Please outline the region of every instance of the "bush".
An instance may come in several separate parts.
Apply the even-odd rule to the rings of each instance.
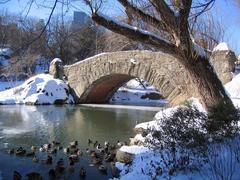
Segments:
[[[209,114],[199,111],[198,108],[190,104],[185,104],[185,106],[181,106],[175,110],[173,112],[171,116],[164,115],[158,120],[158,129],[149,129],[146,142],[150,147],[160,152],[163,165],[170,176],[176,171],[189,170],[199,170],[205,163],[210,163],[213,158],[211,153],[213,145],[220,144],[225,146],[226,140],[236,136],[238,129],[237,123],[239,120],[239,114],[237,110],[228,108],[222,104],[212,108]],[[211,164],[208,166],[214,169],[216,167],[211,167]],[[230,173],[232,175],[232,168]]]

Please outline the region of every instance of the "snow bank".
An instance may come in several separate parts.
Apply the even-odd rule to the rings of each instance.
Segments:
[[[36,105],[42,104],[69,103],[73,103],[74,101],[72,96],[70,95],[68,85],[64,82],[63,81],[58,79],[54,79],[51,75],[47,74],[39,74],[29,79],[21,85],[11,89],[4,91],[0,92],[0,104],[38,104]]]
[[[142,146],[132,145],[134,146],[122,146],[120,149],[120,151],[126,152],[132,154],[138,154],[145,153],[149,151],[150,151],[149,148]]]
[[[240,107],[240,74],[236,75],[232,80],[233,81],[231,81],[226,84],[225,85],[225,89],[232,100],[234,104],[236,107]]]
[[[227,43],[226,42],[222,42],[218,44],[213,50],[214,51],[223,51],[230,50],[230,49]]]

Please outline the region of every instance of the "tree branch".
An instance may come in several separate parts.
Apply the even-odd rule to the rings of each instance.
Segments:
[[[140,18],[147,23],[148,23],[155,28],[161,28],[161,30],[166,30],[166,29],[165,25],[161,22],[162,21],[148,14],[136,7],[127,0],[118,0],[126,9],[127,10],[128,10],[135,15]]]
[[[93,13],[92,15],[92,19],[99,24],[105,27],[114,32],[125,36],[133,40],[142,42],[152,46],[156,47],[160,50],[166,53],[168,53],[174,56],[174,57],[178,57],[180,55],[177,53],[177,49],[175,45],[171,43],[166,41],[155,35],[141,30],[136,29],[133,27],[126,24],[120,23],[98,14],[99,13]]]
[[[150,0],[150,1],[152,4],[157,10],[160,13],[161,17],[161,18],[167,26],[172,27],[175,29],[176,25],[175,27],[176,21],[176,17],[174,13],[169,6],[169,5],[166,4],[165,0]]]

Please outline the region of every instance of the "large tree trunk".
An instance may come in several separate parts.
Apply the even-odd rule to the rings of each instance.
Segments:
[[[222,103],[233,108],[233,105],[231,100],[227,94],[222,83],[218,77],[214,69],[209,60],[205,57],[197,56],[199,57],[193,59],[189,59],[188,61],[189,62],[184,65],[187,71],[189,72],[190,78],[194,86],[195,90],[199,95],[201,99],[201,103],[205,105],[206,109],[211,109],[209,108],[215,107]]]

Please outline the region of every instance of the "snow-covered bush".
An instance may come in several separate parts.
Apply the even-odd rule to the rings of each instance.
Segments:
[[[238,112],[230,108],[229,110],[233,115],[226,117],[224,113],[222,113],[227,111],[221,111],[221,106],[216,107],[211,109],[211,112],[208,114],[190,103],[186,105],[177,107],[172,111],[171,115],[162,113],[162,116],[158,119],[158,123],[147,130],[147,136],[146,134],[145,144],[160,154],[160,158],[162,162],[162,168],[164,172],[170,176],[174,175],[177,171],[192,171],[197,170],[199,171],[202,166],[209,162],[213,146],[216,146],[219,142],[221,146],[225,141],[235,136],[238,131],[238,127],[236,123],[239,119]],[[208,164],[209,168],[215,168]]]

